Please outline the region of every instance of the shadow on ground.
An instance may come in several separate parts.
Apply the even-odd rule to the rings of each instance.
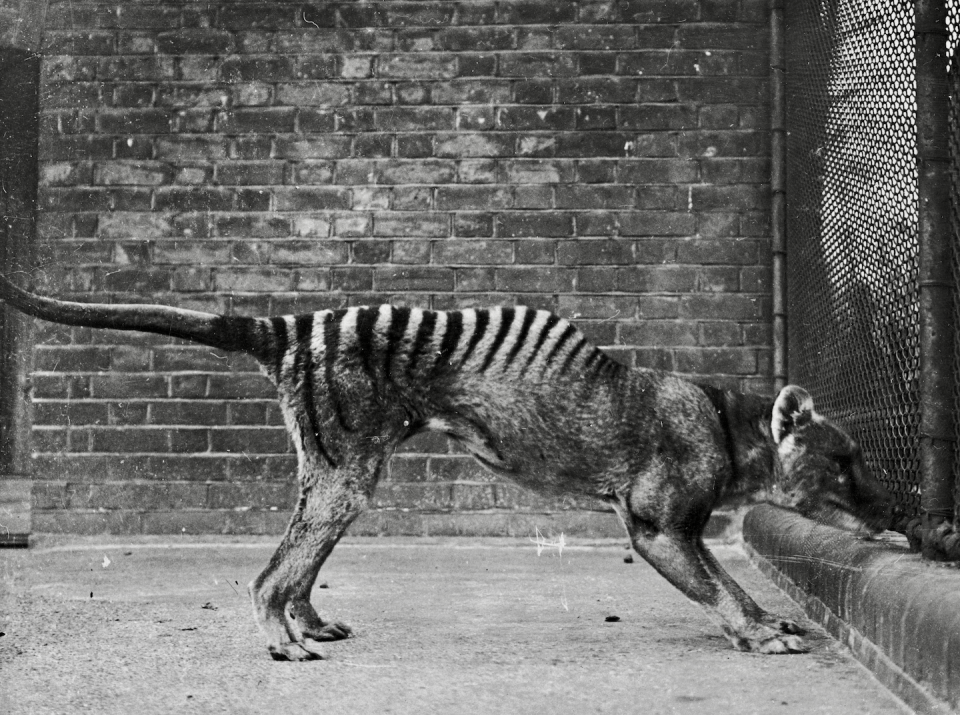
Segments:
[[[270,660],[253,623],[245,585],[266,564],[276,540],[189,537],[182,540],[106,537],[99,539],[41,539],[33,549],[0,551],[0,711],[7,713],[260,713],[264,712],[469,714],[700,713],[871,713],[904,713],[904,708],[835,642],[810,623],[813,651],[808,655],[762,656],[735,652],[704,615],[642,562],[627,564],[622,543],[569,543],[561,554],[520,539],[353,539],[342,542],[324,569],[312,599],[321,615],[345,621],[355,628],[356,637],[327,646],[328,661],[281,663]],[[738,548],[713,545],[726,568],[767,608],[802,619],[804,614],[749,563]]]

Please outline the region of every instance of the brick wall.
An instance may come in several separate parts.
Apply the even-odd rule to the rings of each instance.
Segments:
[[[204,310],[264,314],[391,301],[436,309],[522,302],[575,318],[594,341],[628,364],[710,375],[733,387],[767,390],[770,358],[766,0],[565,0],[297,3],[53,0],[47,18],[42,80],[40,284],[51,292],[86,299],[163,302]],[[293,459],[270,388],[251,362],[156,337],[40,326],[34,377],[35,524],[39,530],[142,532],[280,530],[294,500]],[[360,531],[532,531],[535,524],[558,523],[589,530],[587,517],[492,480],[440,438],[427,435],[396,456]]]

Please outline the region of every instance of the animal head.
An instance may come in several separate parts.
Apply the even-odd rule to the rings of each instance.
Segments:
[[[865,465],[860,447],[846,432],[830,420],[815,411],[811,395],[798,386],[787,386],[781,391],[774,404],[770,430],[777,447],[783,476],[780,484],[790,506],[805,516],[823,523],[853,531],[879,532],[889,526],[894,508],[893,498],[880,482],[872,475]]]

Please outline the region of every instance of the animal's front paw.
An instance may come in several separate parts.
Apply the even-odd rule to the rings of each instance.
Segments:
[[[729,629],[724,629],[727,637],[738,650],[766,654],[780,654],[807,653],[810,649],[803,640],[796,635],[776,631],[772,628],[764,627],[748,635],[739,634]],[[795,628],[797,625],[790,622]]]
[[[763,616],[763,624],[783,634],[796,635],[804,635],[807,631],[792,619],[768,613]]]
[[[766,654],[780,654],[805,653],[811,650],[802,639],[794,635],[783,634],[760,640],[750,640],[750,651]]]

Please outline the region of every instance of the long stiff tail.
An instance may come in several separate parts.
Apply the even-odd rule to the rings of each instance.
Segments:
[[[85,303],[66,301],[40,296],[21,289],[4,276],[0,274],[0,299],[21,311],[35,317],[58,323],[96,328],[149,332],[179,338],[228,351],[248,352],[262,362],[271,363],[272,342],[269,322],[262,319],[239,316],[229,316],[158,305]]]

